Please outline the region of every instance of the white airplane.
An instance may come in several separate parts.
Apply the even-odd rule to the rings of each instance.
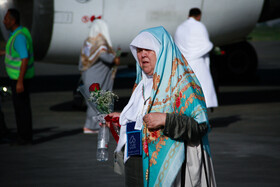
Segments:
[[[258,21],[264,21],[280,17],[280,1],[274,0],[176,0],[172,1],[168,0],[0,0],[0,18],[2,21],[8,8],[17,8],[21,13],[21,25],[25,26],[29,28],[33,37],[35,60],[40,61],[59,63],[70,63],[77,64],[80,52],[84,39],[87,37],[92,18],[100,16],[108,23],[112,42],[115,48],[120,47],[123,52],[129,53],[129,44],[136,35],[143,29],[163,25],[174,37],[174,33],[178,25],[182,23],[187,17],[189,10],[194,7],[199,7],[202,11],[202,21],[206,26],[209,32],[210,38],[215,46],[219,46],[226,51],[224,61],[222,64],[223,71],[233,75],[245,75],[256,71],[257,65],[257,57],[254,49],[246,40],[246,36],[252,31]],[[2,36],[6,41],[8,38],[8,33],[1,21],[0,27]]]

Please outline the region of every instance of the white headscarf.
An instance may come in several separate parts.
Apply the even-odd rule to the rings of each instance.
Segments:
[[[105,38],[106,39],[108,44],[112,47],[112,43],[110,37],[109,30],[107,24],[104,20],[100,19],[96,19],[98,20],[94,20],[90,28],[89,35],[89,37],[93,37],[93,38],[97,36],[97,35],[101,33]]]
[[[127,140],[126,131],[126,123],[132,121],[136,121],[137,117],[138,117],[145,114],[147,109],[148,104],[147,103],[144,107],[144,102],[149,98],[152,90],[153,82],[153,76],[150,76],[146,75],[142,70],[142,79],[137,86],[134,91],[128,103],[121,113],[119,121],[120,121],[121,127],[120,134],[120,138],[117,146],[116,151],[119,152],[125,144]],[[135,37],[135,39],[131,42],[130,47],[132,53],[138,64],[137,52],[137,48],[142,48],[151,50],[155,51],[157,57],[158,57],[160,46],[160,44],[156,38],[151,34],[147,32],[143,32],[141,33]],[[125,148],[125,154],[124,163],[128,159],[126,155],[127,155],[127,148]],[[145,101],[143,97],[143,96],[143,89],[144,91]],[[144,85],[144,90],[143,88]]]
[[[151,33],[147,32],[142,32],[134,38],[130,45],[130,49],[134,57],[138,63],[137,53],[136,49],[138,48],[142,48],[152,50],[156,52],[156,56],[158,57],[160,47],[160,43],[159,42]]]

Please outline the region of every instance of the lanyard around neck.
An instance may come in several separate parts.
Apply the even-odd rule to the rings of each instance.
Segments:
[[[146,100],[145,97],[145,88],[143,83],[142,88],[142,96],[144,101],[144,105],[146,105],[146,103],[150,98],[149,96]]]

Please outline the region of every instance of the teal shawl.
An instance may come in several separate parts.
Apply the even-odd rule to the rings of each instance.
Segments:
[[[157,62],[154,70],[153,79],[153,87],[147,113],[159,112],[166,113],[174,113],[193,117],[199,124],[205,122],[209,125],[204,98],[201,87],[194,73],[186,60],[178,49],[169,33],[162,27],[156,27],[141,31],[151,33],[159,42],[161,46],[157,58]],[[164,136],[162,130],[151,132],[146,128],[145,122],[142,129],[143,157],[143,166],[144,186],[171,186],[179,171],[185,159],[184,142],[176,141]],[[142,70],[137,62],[137,72],[135,86],[142,80]],[[207,135],[203,137],[204,148],[210,156],[210,152]]]

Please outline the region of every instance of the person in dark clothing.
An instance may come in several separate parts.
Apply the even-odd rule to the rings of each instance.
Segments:
[[[1,103],[1,95],[0,98],[0,141],[7,136],[8,132],[8,131],[5,121],[4,117],[4,113],[2,112]]]
[[[31,35],[28,29],[20,25],[20,15],[18,10],[14,9],[8,9],[3,22],[7,30],[11,31],[10,36],[7,42],[5,51],[1,51],[0,54],[5,55],[5,60],[6,70],[11,82],[12,95],[13,103],[15,111],[15,115],[18,135],[17,142],[14,143],[14,145],[26,145],[32,143],[32,116],[30,102],[30,93],[29,89],[31,80],[34,76],[34,65],[33,67],[34,57],[32,39]]]

